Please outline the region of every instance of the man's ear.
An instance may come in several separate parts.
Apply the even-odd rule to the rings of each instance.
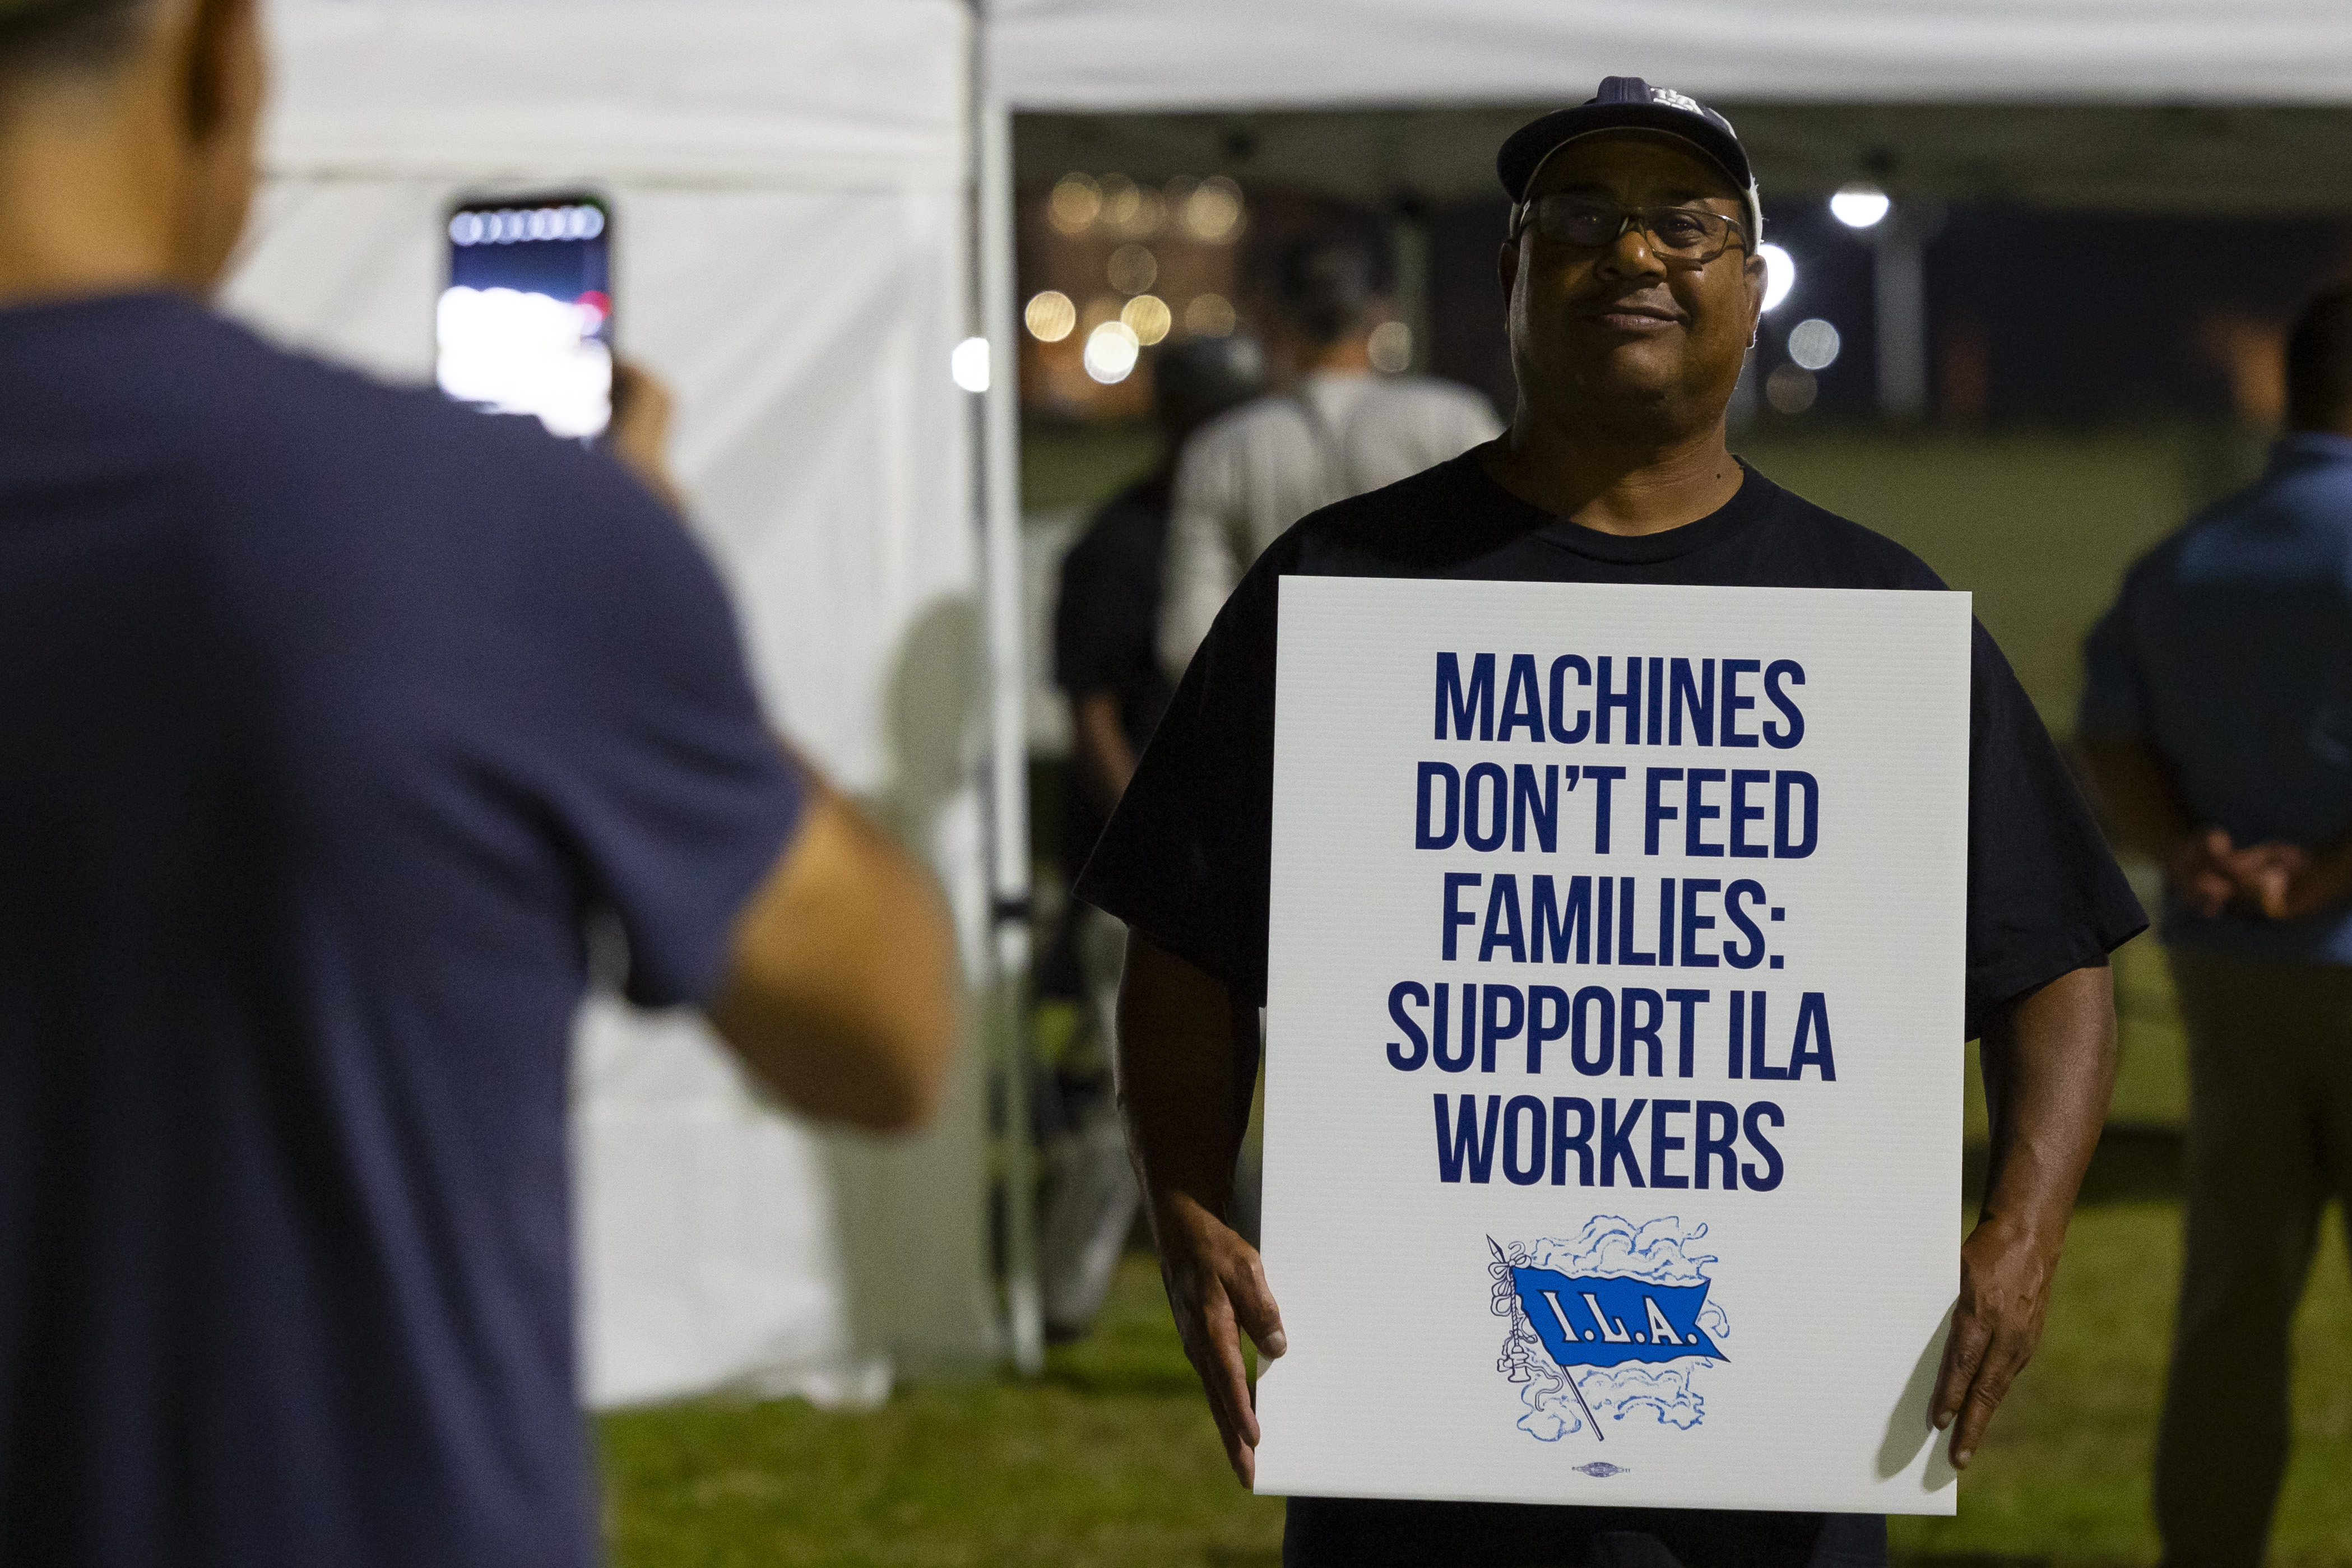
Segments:
[[[191,141],[202,143],[216,135],[253,86],[240,79],[248,68],[247,33],[258,25],[252,0],[196,0],[187,36],[184,78],[184,123]]]
[[[1520,263],[1519,242],[1516,237],[1506,241],[1499,250],[1497,261],[1498,277],[1507,305],[1514,294]]]
[[[1763,303],[1769,290],[1769,265],[1761,256],[1750,254],[1742,268],[1750,301],[1749,320],[1750,323],[1749,342],[1752,347],[1759,334]]]

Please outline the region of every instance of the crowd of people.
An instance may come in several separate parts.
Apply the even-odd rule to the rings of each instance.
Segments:
[[[882,1130],[922,1121],[960,1029],[952,936],[929,876],[768,728],[718,577],[675,513],[659,388],[625,374],[600,453],[273,348],[206,308],[246,222],[265,86],[257,0],[0,0],[0,1560],[56,1564],[591,1563],[600,1552],[575,1386],[565,1057],[598,926],[622,934],[630,999],[698,1008],[750,1068],[806,1114]],[[1276,582],[1286,574],[1937,591],[1941,581],[1903,549],[1781,489],[1727,450],[1724,417],[1763,309],[1762,202],[1730,123],[1681,94],[1612,77],[1591,100],[1531,121],[1499,150],[1512,223],[1497,259],[1519,398],[1508,422],[1460,387],[1372,374],[1366,343],[1387,287],[1375,238],[1321,234],[1284,252],[1266,291],[1264,340],[1176,344],[1156,365],[1162,461],[1099,514],[1066,564],[1057,634],[1078,748],[1070,844],[1105,1073],[1055,1173],[1049,1311],[1061,1332],[1084,1331],[1139,1208],[1234,1474],[1251,1479],[1257,1432],[1242,1341],[1272,1358],[1288,1347],[1240,1189],[1265,985]],[[2166,868],[2166,925],[2195,1049],[2188,1273],[2157,1495],[2170,1562],[2257,1563],[2286,1451],[2284,1335],[2326,1200],[2352,1196],[2352,293],[2315,301],[2293,344],[2294,428],[2261,485],[2195,521],[2138,566],[2092,641],[2082,746],[2115,836]],[[1930,1408],[1963,1469],[2033,1346],[2116,1069],[2110,951],[2146,924],[2067,764],[1981,627],[1971,647],[1966,1031],[1982,1041],[1994,1154]],[[1864,1517],[1292,1498],[1286,1563],[1883,1563],[1885,1521]]]

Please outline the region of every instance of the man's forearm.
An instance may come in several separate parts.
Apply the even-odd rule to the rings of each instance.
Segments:
[[[1990,1175],[1981,1219],[2015,1226],[2054,1248],[2063,1235],[2103,1126],[2116,1076],[2116,1037],[2111,970],[2103,966],[2074,971],[2015,1002],[1983,1036],[1981,1051],[1991,1139]]]
[[[1930,1405],[1932,1425],[1950,1428],[1949,1457],[1956,1468],[1966,1469],[2012,1381],[2038,1346],[2068,1221],[2103,1122],[2115,1070],[2115,1028],[2110,973],[2105,966],[2074,971],[2012,1004],[1983,1035],[1982,1050],[1992,1142],[1991,1170],[1981,1217],[1962,1247],[1959,1292]]]
[[[1221,1220],[1229,1210],[1234,1163],[1246,1124],[1257,1047],[1255,1008],[1236,1008],[1225,984],[1191,963],[1166,952],[1138,933],[1130,933],[1118,1006],[1118,1082],[1132,1153],[1156,1215],[1160,1204],[1181,1195]]]
[[[1138,758],[1126,735],[1116,696],[1108,692],[1089,692],[1074,700],[1076,747],[1081,772],[1081,785],[1092,792],[1099,807],[1107,813],[1117,807],[1136,769]]]

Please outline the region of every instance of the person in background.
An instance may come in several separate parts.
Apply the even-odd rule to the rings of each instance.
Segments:
[[[626,935],[625,994],[644,1005],[697,1005],[752,1070],[808,1113],[881,1131],[915,1125],[934,1103],[958,1024],[952,933],[928,877],[772,736],[753,695],[726,593],[677,516],[657,500],[664,397],[632,380],[608,455],[276,349],[205,309],[245,224],[265,79],[257,0],[0,0],[0,1563],[100,1567],[585,1568],[601,1559],[589,1438],[576,1400],[567,1084],[571,1022],[589,981],[590,922]]]
[[[1493,437],[1502,426],[1483,395],[1429,376],[1381,376],[1373,370],[1370,337],[1386,318],[1387,255],[1378,233],[1368,228],[1334,227],[1286,246],[1278,257],[1266,314],[1269,370],[1276,390],[1202,428],[1188,445],[1175,477],[1160,638],[1160,660],[1171,679],[1181,676],[1230,594],[1259,554],[1293,523],[1324,506],[1400,480]]]
[[[1076,891],[1131,928],[1118,1016],[1118,1081],[1171,1310],[1237,1478],[1252,1481],[1258,1429],[1242,1339],[1277,1357],[1289,1342],[1259,1254],[1232,1223],[1234,1167],[1257,1068],[1267,970],[1278,588],[1286,574],[1940,592],[1937,574],[1897,545],[1784,490],[1727,452],[1724,416],[1762,312],[1761,212],[1748,157],[1727,121],[1679,93],[1612,77],[1591,101],[1531,121],[1504,143],[1497,166],[1513,214],[1498,264],[1519,404],[1502,437],[1390,487],[1328,507],[1292,528],[1251,567],[1186,673]],[[1964,1034],[1981,1038],[1994,1158],[1979,1221],[1958,1250],[1958,1295],[1927,1405],[1956,1468],[1968,1468],[2012,1380],[2038,1343],[2073,1204],[2098,1139],[2114,1076],[2115,1023],[2106,954],[2146,921],[2008,662],[1979,625],[1972,639]],[[1283,1556],[1291,1568],[1643,1563],[1850,1568],[1886,1562],[1885,1521],[1876,1517],[1291,1497]]]
[[[1250,337],[1193,339],[1167,345],[1153,359],[1153,414],[1163,445],[1155,468],[1101,507],[1063,560],[1055,623],[1055,677],[1071,702],[1073,774],[1064,798],[1062,853],[1066,874],[1074,880],[1120,796],[1173,689],[1159,664],[1156,639],[1174,471],[1186,440],[1202,424],[1255,395],[1263,384],[1262,351]],[[1087,906],[1071,902],[1056,946],[1071,952],[1086,1005],[1082,1026],[1057,1065],[1055,1103],[1061,1132],[1048,1154],[1048,1195],[1041,1231],[1045,1321],[1049,1334],[1064,1342],[1085,1334],[1108,1293],[1139,1199],[1110,1082],[1109,1055],[1125,930],[1118,921]]]
[[[2328,1200],[2352,1217],[2352,288],[2323,292],[2304,310],[2288,342],[2289,429],[2259,482],[2198,515],[2130,569],[2116,603],[2090,636],[2077,740],[2117,841],[2162,867],[2167,892],[2163,931],[2191,1053],[2186,1262],[2157,1458],[2154,1501],[2168,1564],[2259,1564],[2290,1451],[2290,1331]]]

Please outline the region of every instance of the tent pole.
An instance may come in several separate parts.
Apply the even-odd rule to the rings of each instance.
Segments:
[[[993,93],[987,73],[984,7],[973,13],[977,270],[980,327],[988,342],[990,374],[981,401],[986,641],[991,703],[991,1027],[1002,1103],[1005,1304],[1010,1346],[1016,1371],[1033,1376],[1044,1369],[1044,1334],[1037,1259],[1034,1170],[1030,1121],[1027,997],[1031,955],[1031,873],[1028,821],[1024,587],[1019,489],[1017,343],[1013,335],[1014,274],[1013,202],[1010,110]]]

